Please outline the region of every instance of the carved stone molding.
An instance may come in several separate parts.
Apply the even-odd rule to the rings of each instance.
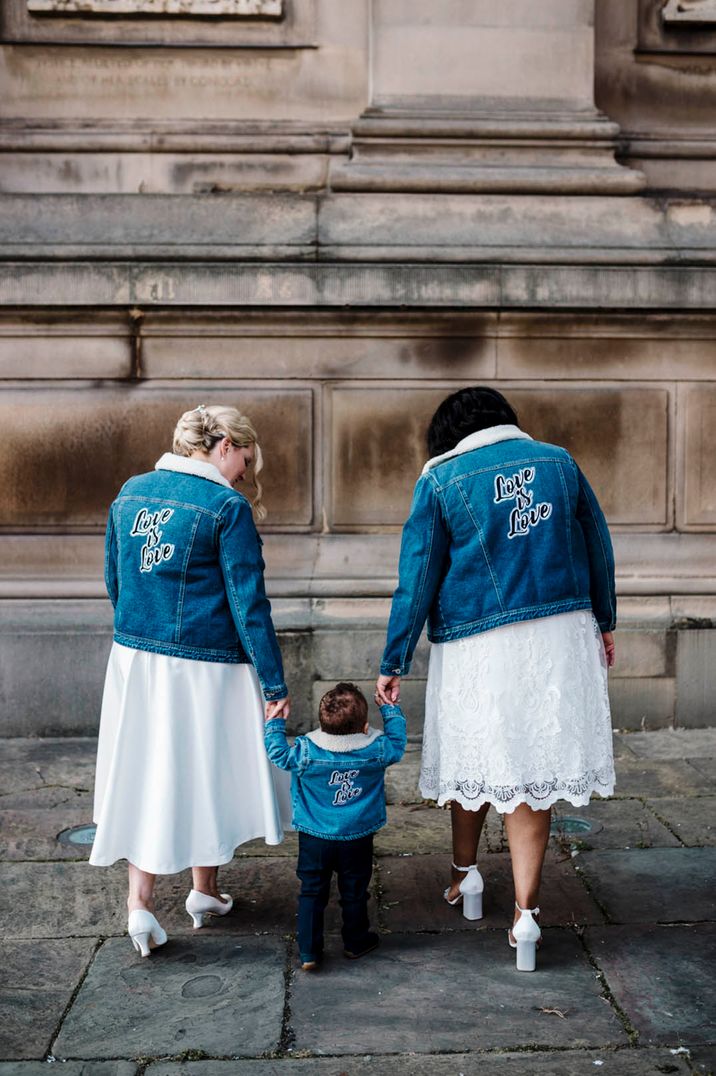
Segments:
[[[29,13],[93,15],[155,15],[188,16],[255,17],[272,18],[281,17],[283,13],[283,0],[26,0]]]
[[[665,24],[670,27],[684,26],[685,28],[708,26],[716,27],[716,0],[668,0],[663,10],[662,15]]]

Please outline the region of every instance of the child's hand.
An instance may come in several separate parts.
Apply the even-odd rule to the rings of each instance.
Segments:
[[[398,703],[400,699],[400,676],[396,675],[391,676],[379,675],[376,685],[376,693],[375,698],[379,706],[384,705],[393,705]]]
[[[290,701],[290,697],[287,696],[281,699],[268,701],[265,705],[265,722],[276,719],[286,720],[289,716],[291,707]]]

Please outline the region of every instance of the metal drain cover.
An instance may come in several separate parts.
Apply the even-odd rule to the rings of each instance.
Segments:
[[[591,823],[585,819],[579,817],[567,816],[555,817],[551,824],[550,831],[552,835],[580,835],[592,832],[593,827]]]
[[[85,824],[66,829],[60,832],[57,837],[58,842],[65,845],[80,846],[92,846],[96,832],[96,824]]]

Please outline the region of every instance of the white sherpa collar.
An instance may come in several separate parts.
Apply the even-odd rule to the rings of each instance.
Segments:
[[[196,476],[232,488],[231,483],[223,476],[215,465],[193,458],[186,457],[167,452],[155,463],[155,470],[167,470]]]
[[[421,471],[423,475],[434,467],[448,459],[487,445],[514,439],[532,439],[529,435],[513,424],[504,424],[490,427],[470,434],[464,438],[451,450],[428,460]]]
[[[370,727],[368,733],[359,733],[343,735],[330,734],[320,729],[314,730],[308,733],[306,738],[310,740],[318,747],[336,753],[347,753],[359,750],[367,746],[383,733],[378,729]]]

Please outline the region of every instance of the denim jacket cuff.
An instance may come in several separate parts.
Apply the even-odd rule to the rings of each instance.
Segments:
[[[402,666],[398,663],[391,665],[385,662],[382,662],[380,668],[380,675],[391,676],[397,675],[400,676],[406,675],[409,669],[407,665]]]
[[[279,733],[285,734],[286,720],[279,718],[273,718],[266,722],[264,726],[265,735]]]
[[[276,687],[266,687],[262,685],[262,690],[264,698],[267,702],[285,698],[288,694],[288,688],[284,682]]]
[[[401,707],[395,703],[384,704],[379,707],[381,714],[384,719],[394,716],[404,717]]]

